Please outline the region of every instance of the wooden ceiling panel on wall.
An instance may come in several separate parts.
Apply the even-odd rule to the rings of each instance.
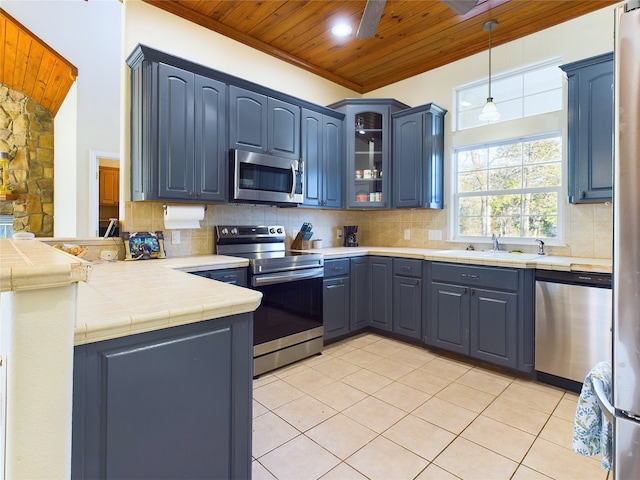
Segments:
[[[28,96],[49,110],[55,116],[76,78],[78,73],[77,68],[13,18],[5,11],[0,8],[0,41],[2,45],[0,52],[0,82]]]
[[[492,45],[499,45],[617,3],[619,0],[562,0],[534,1],[512,0],[479,0],[478,4],[465,15],[459,15],[439,0],[387,0],[376,36],[365,40],[356,39],[355,35],[366,4],[366,0],[210,0],[143,0],[148,3],[356,91],[363,93],[416,75],[486,50],[488,46],[488,37],[481,27],[487,20],[497,20],[500,26],[492,35]],[[351,21],[354,30],[351,38],[340,40],[333,38],[329,31],[334,21],[341,16]]]

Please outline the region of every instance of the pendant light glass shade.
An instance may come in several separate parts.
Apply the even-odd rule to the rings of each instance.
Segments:
[[[501,116],[493,99],[491,93],[491,31],[496,28],[498,24],[498,22],[494,20],[486,22],[483,26],[483,30],[488,31],[489,33],[489,69],[488,92],[487,101],[483,108],[478,118],[482,121],[497,121]]]

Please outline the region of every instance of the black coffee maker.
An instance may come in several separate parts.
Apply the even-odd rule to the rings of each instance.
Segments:
[[[358,245],[356,234],[358,230],[358,226],[343,226],[343,243],[345,247],[357,247]]]

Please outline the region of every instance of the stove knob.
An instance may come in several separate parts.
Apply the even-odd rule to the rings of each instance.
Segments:
[[[283,228],[278,228],[277,231],[278,234],[283,234],[284,232],[283,233]]]
[[[229,232],[227,228],[226,227],[221,230],[221,234],[224,236],[228,235]]]
[[[276,233],[276,229],[272,227],[270,229],[270,233],[273,234],[275,234]]]
[[[234,228],[231,229],[231,234],[234,235],[238,235],[238,229],[234,227]]]

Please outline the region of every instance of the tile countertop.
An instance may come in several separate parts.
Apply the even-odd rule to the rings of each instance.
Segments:
[[[612,273],[612,259],[607,259],[540,255],[533,253],[511,253],[504,251],[496,253],[488,251],[444,250],[394,247],[337,247],[335,248],[313,249],[304,251],[322,253],[325,259],[330,259],[369,255],[394,256],[399,257],[482,265],[522,268],[531,268],[566,271],[581,271],[607,273]]]
[[[259,306],[262,296],[260,292],[184,273],[200,270],[245,267],[249,260],[219,255],[203,255],[199,256],[133,261],[124,261],[96,263],[93,268],[90,280],[79,285],[76,329],[74,344],[78,345],[200,321],[254,311]]]
[[[24,240],[0,239],[0,292],[31,290],[64,286],[77,282],[84,282],[89,278],[92,264],[33,239]]]

